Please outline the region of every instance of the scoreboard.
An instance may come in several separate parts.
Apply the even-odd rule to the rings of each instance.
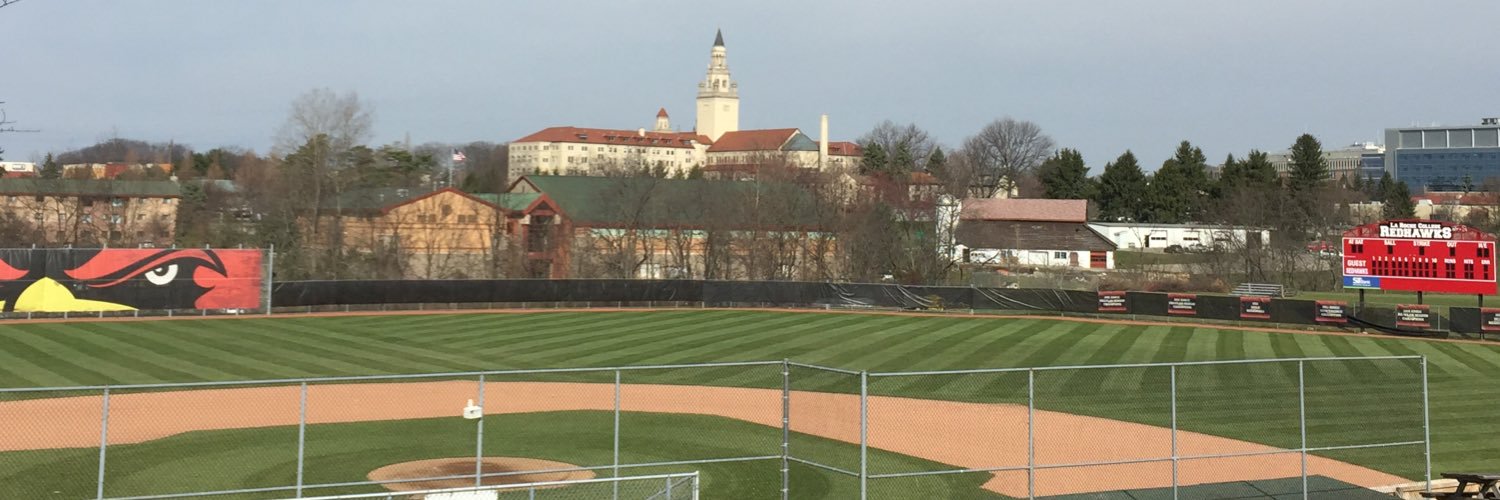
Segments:
[[[1494,253],[1496,245],[1494,237],[1464,225],[1440,221],[1414,220],[1393,220],[1369,224],[1345,231],[1342,243],[1344,287],[1350,288],[1494,295],[1497,291]]]

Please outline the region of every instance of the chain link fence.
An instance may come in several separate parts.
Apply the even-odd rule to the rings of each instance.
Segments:
[[[620,489],[631,476],[707,471],[710,486],[733,487],[737,498],[1060,498],[1116,492],[1170,498],[1254,498],[1293,495],[1351,498],[1368,488],[1430,478],[1426,365],[1422,357],[1299,359],[873,373],[782,361],[323,378],[267,381],[0,390],[0,475],[28,478],[0,489],[16,498],[158,499],[200,496],[257,500],[322,495],[391,495],[392,489],[427,490],[597,479],[589,488]],[[534,490],[540,499],[584,489]]]

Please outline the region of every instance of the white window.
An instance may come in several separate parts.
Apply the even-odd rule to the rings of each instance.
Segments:
[[[1068,258],[1067,252],[1062,251],[1058,251],[1053,253],[1053,259],[1059,259],[1059,260]]]

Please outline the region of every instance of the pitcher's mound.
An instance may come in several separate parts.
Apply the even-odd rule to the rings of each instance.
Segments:
[[[413,481],[384,483],[385,487],[393,491],[411,491],[465,487],[474,486],[475,457],[422,460],[400,463],[385,466],[368,473],[370,481],[400,481],[404,479],[413,479]],[[572,464],[538,459],[506,457],[487,457],[482,460],[481,472],[487,474],[528,471],[540,471],[577,468]],[[595,477],[595,473],[587,470],[572,470],[560,472],[528,472],[483,478],[482,485],[498,485],[591,479]],[[453,476],[467,475],[467,478],[428,480],[422,478]]]

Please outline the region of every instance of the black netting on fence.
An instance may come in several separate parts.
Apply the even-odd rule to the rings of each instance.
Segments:
[[[272,300],[276,307],[318,307],[359,305],[444,304],[511,304],[542,303],[591,306],[615,304],[633,306],[669,303],[722,307],[794,307],[844,309],[968,310],[1036,314],[1086,314],[1135,316],[1361,329],[1400,335],[1442,336],[1450,333],[1483,338],[1486,328],[1500,330],[1500,310],[1458,307],[1425,309],[1408,306],[1372,305],[1362,308],[1348,302],[1178,293],[926,286],[811,282],[663,280],[400,280],[298,281],[275,283]]]

